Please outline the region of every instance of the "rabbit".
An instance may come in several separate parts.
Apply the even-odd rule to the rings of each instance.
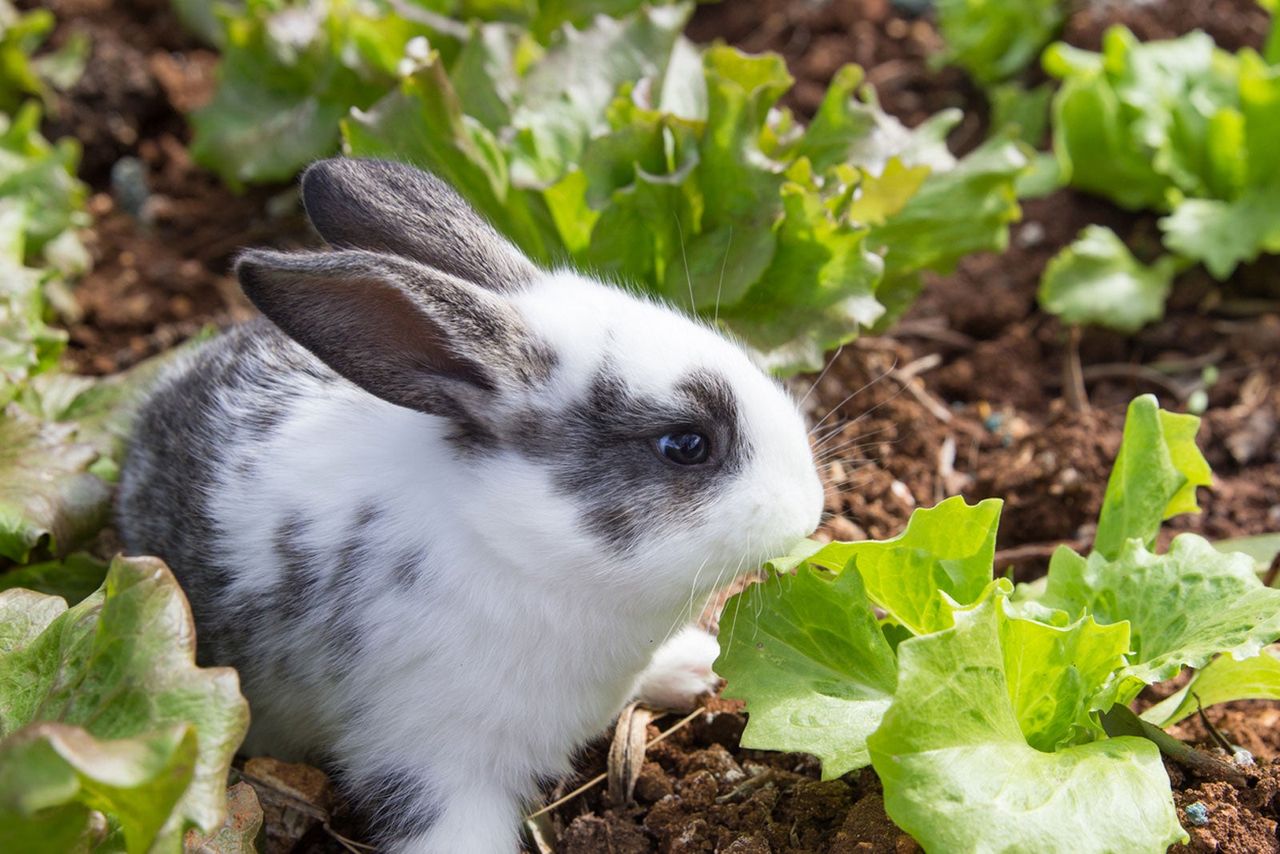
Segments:
[[[716,640],[687,628],[655,655],[698,597],[811,532],[820,520],[822,490],[802,417],[790,395],[727,336],[663,304],[566,269],[541,270],[472,210],[444,181],[405,164],[337,157],[312,164],[300,180],[304,209],[329,250],[243,252],[234,266],[242,289],[263,316],[225,332],[166,373],[138,414],[122,473],[117,522],[128,551],[165,558],[187,592],[197,625],[199,662],[237,667],[253,718],[243,752],[325,764],[393,852],[505,854],[516,850],[522,813],[634,696],[675,703],[712,686]]]

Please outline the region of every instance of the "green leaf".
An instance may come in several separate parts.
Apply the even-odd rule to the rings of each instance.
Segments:
[[[1012,704],[1000,634],[998,603],[989,599],[972,611],[957,613],[955,627],[900,643],[898,690],[880,728],[868,739],[873,765],[883,782],[887,814],[929,851],[1160,852],[1185,837],[1176,819],[1168,780],[1155,745],[1141,738],[1109,738],[1045,754],[1026,743]]]
[[[1128,409],[1121,445],[1107,485],[1095,540],[1095,551],[1109,557],[1117,555],[1127,540],[1137,538],[1151,547],[1163,520],[1183,513],[1198,512],[1195,491],[1197,486],[1209,486],[1212,476],[1208,464],[1194,442],[1200,419],[1195,416],[1159,410],[1155,396],[1143,395],[1133,400]]]
[[[1025,0],[1013,3],[996,0],[937,0],[938,29],[947,45],[942,59],[963,68],[980,84],[990,85],[1017,75],[1035,60],[1044,48],[1056,35],[1065,19],[1067,7],[1061,0]]]
[[[1005,616],[998,622],[1010,699],[1022,733],[1031,747],[1048,752],[1082,739],[1082,734],[1101,734],[1101,729],[1090,717],[1091,701],[1116,669],[1124,665],[1130,642],[1128,626],[1124,624],[1101,625],[1088,615],[1067,626],[1055,626],[1036,620]]]
[[[823,779],[830,779],[871,763],[865,742],[890,704],[896,684],[896,662],[865,593],[859,572],[849,570],[834,576],[803,563],[793,575],[773,575],[764,583],[750,585],[727,603],[720,625],[721,654],[714,669],[728,681],[724,695],[748,700],[749,720],[741,742],[744,747],[808,752],[822,760]]]
[[[22,14],[7,0],[0,0],[0,113],[14,112],[26,97],[43,93],[42,83],[31,55],[44,41],[55,25],[54,14],[47,9],[36,9]]]
[[[88,188],[75,177],[80,157],[80,144],[68,138],[52,145],[40,135],[41,110],[36,102],[27,102],[11,117],[0,112],[0,197],[8,207],[24,207],[22,254],[19,259],[32,266],[41,265],[46,247],[67,232],[87,224],[87,217],[83,210]],[[10,248],[9,237],[4,237],[5,250]]]
[[[337,152],[340,120],[353,107],[366,107],[394,86],[396,66],[411,38],[435,36],[432,30],[393,13],[376,3],[360,3],[353,0],[321,0],[315,3],[280,3],[273,0],[246,0],[242,10],[227,12],[216,93],[212,101],[191,116],[195,135],[191,148],[193,157],[235,187],[252,182],[288,180],[311,160]]]
[[[1246,554],[1254,560],[1257,572],[1261,575],[1267,571],[1276,557],[1280,552],[1280,532],[1252,536],[1213,541],[1214,548],[1224,553],[1240,552]]]
[[[0,716],[0,832],[15,841],[54,839],[54,850],[67,850],[89,831],[89,810],[101,810],[122,829],[127,851],[175,850],[187,825],[212,833],[223,822],[226,776],[233,754],[247,730],[248,714],[234,671],[225,668],[201,669],[194,666],[194,634],[190,611],[175,580],[163,564],[152,558],[115,559],[102,589],[69,610],[61,600],[17,588],[0,593]],[[35,850],[27,846],[0,843],[4,850]]]
[[[100,587],[106,575],[107,564],[86,553],[75,553],[62,560],[50,561],[26,566],[0,573],[0,591],[18,588],[22,588],[66,599],[67,604],[74,605],[86,598]]]
[[[114,818],[122,827],[126,851],[138,854],[150,850],[192,779],[197,754],[196,733],[188,724],[126,739],[97,740],[78,727],[54,723],[36,723],[16,732],[0,743],[0,799],[0,846],[11,851],[72,851],[87,835],[91,809]],[[173,846],[172,831],[166,844]]]
[[[64,555],[99,531],[110,516],[111,480],[136,407],[163,367],[188,349],[184,347],[150,360],[125,373],[101,380],[50,373],[34,378],[23,391],[21,400],[0,411],[0,556],[22,563],[28,560],[33,550]]]
[[[1228,653],[1237,658],[1256,656],[1264,646],[1280,637],[1280,591],[1264,587],[1246,554],[1223,555],[1197,535],[1183,534],[1174,539],[1168,554],[1151,554],[1139,540],[1130,540],[1113,560],[1096,551],[1086,560],[1063,546],[1052,558],[1042,605],[1063,610],[1076,619],[1087,614],[1103,624],[1129,623],[1132,647],[1126,667],[1119,671],[1113,692],[1118,702],[1129,702],[1143,686],[1172,678],[1185,666],[1202,667],[1217,653]]]
[[[97,532],[108,521],[111,490],[106,482],[88,471],[101,455],[92,446],[76,440],[76,426],[72,423],[48,423],[39,421],[13,404],[0,417],[0,556],[23,563],[37,546],[46,546],[55,553],[64,553]]]
[[[1094,324],[1125,332],[1135,332],[1146,324],[1164,317],[1164,305],[1179,265],[1178,260],[1170,256],[1161,257],[1154,265],[1146,266],[1136,260],[1120,238],[1104,226],[1091,225],[1085,228],[1075,242],[1066,247],[1049,261],[1041,278],[1039,300],[1042,307],[1070,324]]]
[[[1280,182],[1276,185],[1251,192],[1233,202],[1207,199],[1189,199],[1179,204],[1171,214],[1158,220],[1166,245],[1171,249],[1200,262],[1220,281],[1226,280],[1240,264],[1254,261],[1263,253],[1280,253]]]
[[[889,540],[829,544],[809,557],[810,562],[837,572],[856,564],[872,602],[885,610],[889,619],[919,635],[951,627],[956,606],[966,606],[978,601],[991,582],[996,533],[1002,502],[997,499],[988,499],[971,506],[958,496],[947,499],[932,508],[914,510],[903,533]]]
[[[1007,246],[1009,224],[1018,220],[1021,214],[1015,191],[1015,181],[1029,167],[1029,160],[1022,147],[1013,142],[997,138],[987,142],[949,169],[934,169],[921,188],[900,211],[872,230],[869,242],[873,249],[885,253],[886,280],[908,277],[926,270],[948,273],[963,256],[976,252],[1003,251]]]
[[[1280,699],[1280,661],[1274,648],[1268,648],[1258,655],[1240,660],[1228,655],[1219,656],[1194,675],[1187,685],[1161,702],[1148,708],[1141,716],[1144,720],[1161,727],[1168,727],[1196,713],[1199,708],[1242,699]]]

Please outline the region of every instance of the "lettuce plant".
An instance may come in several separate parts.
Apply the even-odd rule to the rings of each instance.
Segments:
[[[1044,52],[1043,67],[1062,82],[1053,104],[1054,146],[1062,173],[1072,186],[1103,196],[1126,208],[1155,210],[1167,214],[1159,221],[1167,249],[1204,264],[1215,277],[1224,281],[1239,264],[1256,259],[1260,254],[1280,252],[1280,161],[1272,150],[1280,132],[1280,66],[1249,49],[1232,54],[1217,48],[1209,36],[1198,31],[1174,40],[1141,43],[1124,27],[1114,27],[1105,34],[1101,54],[1084,51],[1059,43]]]
[[[1101,715],[1117,704],[1129,704],[1143,687],[1195,667],[1205,702],[1280,695],[1275,659],[1258,655],[1280,635],[1280,593],[1260,583],[1250,556],[1220,552],[1195,534],[1182,534],[1164,554],[1151,550],[1162,518],[1196,510],[1194,487],[1208,482],[1208,466],[1193,443],[1198,418],[1161,411],[1148,395],[1132,402],[1120,453],[1104,499],[1096,549],[1086,558],[1063,546],[1054,554],[1046,580],[1017,588],[992,574],[999,501],[967,505],[959,496],[914,513],[905,531],[893,540],[811,545],[770,565],[771,578],[730,600],[721,622],[721,655],[715,667],[727,680],[726,695],[746,699],[749,715],[743,746],[809,752],[821,759],[825,778],[871,764],[882,779],[888,815],[929,850],[1158,851],[1183,838],[1157,745],[1141,737],[1108,734]],[[1154,709],[1149,718],[1164,724],[1187,714],[1186,693]]]
[[[181,851],[184,831],[193,826],[209,834],[222,824],[228,766],[248,726],[248,711],[232,669],[198,669],[194,663],[194,628],[187,603],[168,569],[154,558],[117,558],[99,590],[69,610],[64,600],[20,588],[0,592],[0,851],[112,850],[132,853]]]
[[[857,67],[840,70],[807,129],[776,104],[793,82],[779,56],[747,56],[723,45],[700,51],[680,36],[689,7],[650,8],[621,19],[598,18],[584,29],[564,29],[544,47],[533,48],[521,29],[500,23],[478,27],[453,61],[434,51],[387,97],[343,122],[348,153],[400,158],[448,178],[486,216],[533,257],[547,264],[565,261],[627,281],[727,326],[785,370],[814,366],[822,352],[871,327],[885,324],[910,304],[923,270],[946,270],[966,253],[1005,246],[1008,223],[1019,215],[1012,183],[1027,163],[1018,145],[997,139],[958,162],[947,151],[943,137],[960,116],[949,111],[910,131],[880,109]]]

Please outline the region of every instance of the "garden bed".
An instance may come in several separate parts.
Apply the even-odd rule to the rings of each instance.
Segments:
[[[1169,531],[1193,530],[1215,540],[1280,529],[1280,266],[1276,257],[1240,269],[1222,289],[1197,270],[1180,277],[1165,319],[1130,337],[1089,330],[1078,344],[1089,406],[1072,407],[1062,392],[1070,347],[1062,324],[1037,309],[1035,293],[1044,264],[1088,223],[1107,223],[1143,259],[1160,248],[1154,216],[1127,214],[1091,197],[1063,190],[1027,203],[1005,254],[971,256],[951,275],[929,277],[924,294],[903,321],[883,336],[862,338],[836,354],[808,400],[814,422],[845,425],[828,439],[826,535],[838,539],[885,538],[901,530],[912,510],[955,494],[1005,499],[996,563],[1024,580],[1042,575],[1053,545],[1089,544],[1129,399],[1151,391],[1168,407],[1181,410],[1208,366],[1216,368],[1199,441],[1216,474],[1214,488],[1202,494],[1203,514],[1173,521]],[[54,46],[78,29],[89,31],[94,47],[88,71],[46,120],[48,136],[74,135],[86,144],[81,176],[92,186],[90,245],[95,267],[74,291],[82,316],[66,324],[72,339],[65,358],[80,373],[111,374],[178,343],[209,324],[224,326],[250,315],[227,269],[236,250],[251,245],[299,246],[313,242],[290,187],[267,187],[237,196],[190,161],[184,112],[211,96],[214,55],[182,32],[165,1],[52,0],[60,22]],[[813,758],[739,749],[744,713],[731,702],[713,700],[709,708],[649,751],[633,805],[610,807],[601,785],[563,804],[549,818],[562,852],[912,851],[916,844],[887,820],[872,771],[820,783]],[[700,8],[688,32],[698,40],[724,39],[747,50],[778,50],[798,79],[788,105],[810,114],[841,63],[863,63],[887,110],[913,125],[945,106],[967,110],[949,141],[959,151],[974,147],[987,129],[982,94],[958,70],[933,70],[926,61],[940,41],[928,19],[905,16],[884,0],[839,0],[824,4],[729,0]],[[1258,758],[1243,784],[1201,780],[1170,766],[1179,809],[1199,800],[1208,808],[1206,825],[1186,823],[1193,851],[1277,852],[1280,712],[1274,703],[1247,702],[1213,708],[1206,719]],[[1155,2],[1124,12],[1096,3],[1067,22],[1067,40],[1094,49],[1106,24],[1121,20],[1149,39],[1204,27],[1227,49],[1262,43],[1267,18],[1252,0],[1225,2]],[[296,850],[343,850],[312,821],[297,823],[306,838]],[[1182,729],[1199,744],[1212,745],[1205,723],[1191,719]],[[583,780],[603,770],[602,751],[583,757]],[[299,836],[276,832],[272,850],[288,850]],[[676,721],[669,716],[650,726],[654,737]],[[795,381],[800,394],[808,390],[811,377]]]

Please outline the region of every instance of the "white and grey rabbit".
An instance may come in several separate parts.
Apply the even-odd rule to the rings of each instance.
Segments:
[[[790,397],[732,341],[673,310],[567,270],[539,270],[434,176],[391,162],[337,158],[313,164],[301,181],[306,212],[333,252],[246,251],[236,267],[244,291],[266,318],[233,329],[170,372],[141,412],[123,474],[118,520],[128,550],[165,557],[188,593],[197,622],[201,662],[237,666],[254,719],[245,751],[328,763],[344,788],[374,814],[386,848],[403,852],[504,854],[515,850],[521,812],[547,781],[567,773],[573,751],[600,733],[635,692],[664,701],[708,687],[716,645],[707,635],[685,630],[654,656],[693,598],[813,530],[819,519],[822,492],[801,416]]]

